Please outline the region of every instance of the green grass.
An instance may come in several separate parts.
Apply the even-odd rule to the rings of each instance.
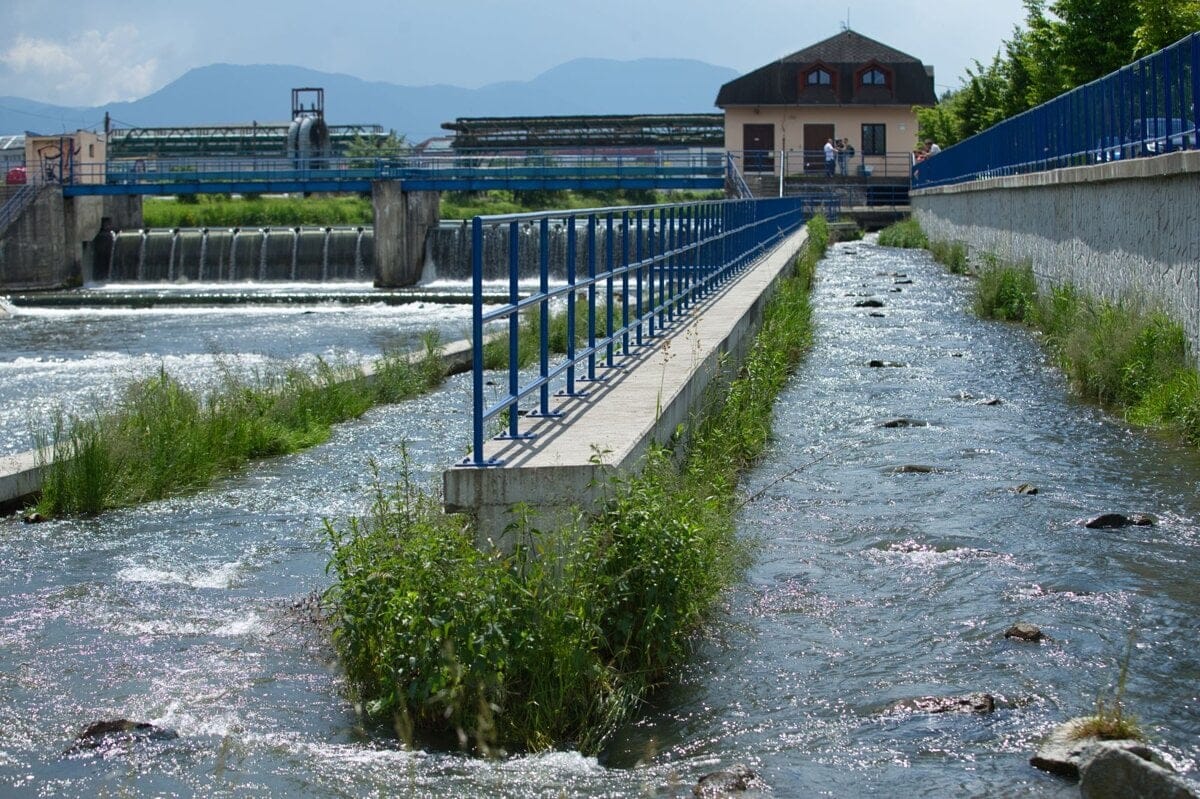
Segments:
[[[231,198],[221,195],[203,195],[186,202],[156,199],[148,199],[143,205],[143,224],[150,228],[203,227],[281,227],[307,225],[370,225],[373,220],[373,207],[371,199],[360,196],[266,197]]]
[[[961,242],[930,241],[928,248],[936,261],[946,266],[949,271],[954,274],[968,274],[970,270],[966,245]]]
[[[190,390],[166,372],[128,384],[114,408],[68,418],[59,413],[48,430],[38,436],[38,446],[51,448],[51,462],[43,465],[43,487],[35,509],[44,516],[92,515],[109,508],[128,506],[202,488],[221,475],[231,473],[250,460],[293,452],[325,441],[335,423],[360,416],[375,403],[397,401],[420,393],[440,382],[444,374],[435,336],[427,336],[424,356],[413,364],[400,354],[386,355],[376,366],[376,376],[369,382],[358,365],[320,360],[312,373],[292,368],[244,379],[227,370],[219,385],[203,391]]]
[[[346,195],[245,197],[233,198],[226,195],[197,195],[175,199],[148,198],[143,207],[143,225],[150,228],[203,227],[290,227],[306,225],[369,225],[373,223],[373,205],[370,196]],[[440,214],[442,219],[468,219],[478,215],[507,214],[546,210],[564,210],[626,205],[722,199],[722,192],[669,192],[612,190],[605,192],[536,191],[442,192]]]
[[[1003,265],[994,260],[980,272],[975,307],[982,316],[1026,323],[1042,331],[1045,343],[1082,396],[1114,408],[1134,424],[1177,431],[1192,443],[1200,444],[1200,375],[1195,368],[1182,326],[1160,311],[1150,310],[1135,302],[1113,303],[1088,298],[1070,286],[1060,286],[1040,295],[1030,266]]]
[[[928,240],[916,219],[908,218],[887,227],[880,231],[877,242],[882,246],[916,249],[923,249],[928,247]]]
[[[336,578],[325,597],[333,611],[334,636],[356,704],[371,720],[389,722],[401,739],[446,740],[481,753],[566,746],[592,754],[689,655],[693,639],[723,592],[741,574],[750,553],[735,528],[738,474],[759,457],[770,436],[771,404],[812,339],[808,294],[818,250],[814,246],[794,277],[786,281],[769,305],[763,327],[737,377],[709,395],[704,414],[693,423],[687,453],[654,448],[640,473],[615,483],[609,503],[597,514],[555,530],[537,530],[523,515],[512,530],[520,543],[511,554],[477,549],[467,518],[442,514],[438,496],[418,489],[407,474],[393,488],[379,490],[371,514],[326,527],[334,550],[329,568]]]

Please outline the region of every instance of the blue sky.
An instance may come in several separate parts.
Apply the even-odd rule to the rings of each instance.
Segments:
[[[958,2],[950,0],[860,0],[819,3],[806,0],[535,0],[424,0],[418,3],[395,0],[258,2],[254,0],[104,0],[0,0],[0,93],[63,105],[91,105],[146,96],[196,66],[217,62],[290,64],[412,86],[446,83],[471,88],[504,80],[527,80],[556,65],[582,56],[628,60],[646,57],[695,59],[745,72],[839,32],[848,19],[851,28],[932,64],[939,92],[956,86],[975,58],[986,63],[1025,16],[1021,0]]]

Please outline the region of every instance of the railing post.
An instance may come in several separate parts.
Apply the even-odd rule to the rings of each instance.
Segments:
[[[588,285],[588,381],[596,381],[596,283],[596,216],[593,212],[588,214],[587,241]]]
[[[622,212],[621,229],[621,238],[622,298],[621,302],[622,310],[622,351],[624,355],[630,355],[629,314],[629,265],[629,259],[630,249],[629,245],[630,225],[630,218],[628,210]]]
[[[519,335],[520,321],[519,314],[516,310],[520,300],[518,287],[519,271],[519,222],[511,221],[509,227],[509,303],[513,310],[509,317],[509,347],[508,380],[510,403],[508,408],[509,416],[508,425],[510,438],[519,438],[518,418],[519,368]]]
[[[471,463],[476,466],[486,466],[483,449],[484,411],[484,384],[483,373],[484,369],[483,306],[483,293],[482,220],[477,215],[472,222],[472,288],[473,292],[472,333],[473,388],[472,393],[473,426]]]
[[[541,296],[539,307],[539,375],[542,381],[539,391],[539,415],[550,416],[549,403],[549,346],[550,312],[548,295],[549,289],[549,218],[544,216],[540,219],[539,232],[539,289]]]
[[[614,212],[609,211],[606,216],[606,244],[605,251],[606,259],[605,263],[606,283],[606,328],[605,335],[607,343],[606,350],[606,365],[610,368],[614,367],[615,346],[614,341],[614,280],[613,276],[614,262]]]
[[[635,280],[635,289],[636,295],[635,314],[638,321],[636,329],[635,340],[638,347],[643,346],[643,322],[644,304],[643,291],[645,272],[643,265],[644,251],[643,236],[644,232],[643,221],[643,212],[640,208],[636,213],[635,259],[638,265],[636,269]]]
[[[567,339],[566,344],[568,364],[566,383],[566,395],[571,396],[576,396],[575,383],[576,323],[576,265],[577,249],[576,216],[572,214],[567,217],[567,247],[566,260],[567,282],[570,289],[568,293],[567,320]]]

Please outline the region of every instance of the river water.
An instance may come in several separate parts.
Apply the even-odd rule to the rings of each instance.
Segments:
[[[328,583],[322,521],[361,511],[371,487],[371,458],[385,480],[397,477],[404,440],[420,475],[431,479],[465,451],[467,378],[453,378],[438,392],[339,427],[328,445],[262,464],[205,492],[91,519],[29,526],[0,521],[0,796],[688,796],[699,776],[740,762],[756,770],[774,796],[1078,796],[1078,789],[1027,764],[1037,741],[1058,723],[1093,709],[1098,690],[1114,683],[1128,636],[1136,635],[1124,701],[1175,768],[1196,778],[1199,732],[1196,574],[1199,456],[1073,399],[1026,330],[976,320],[966,311],[971,283],[943,273],[926,255],[854,243],[837,245],[821,265],[815,295],[819,342],[776,405],[776,442],[749,478],[740,528],[759,543],[755,565],[729,597],[674,686],[655,696],[641,719],[620,731],[601,760],[563,751],[489,762],[454,754],[402,750],[383,731],[365,729],[343,697],[342,682],[323,633],[295,603]],[[150,721],[177,730],[179,738],[96,751],[71,751],[72,738],[91,721],[114,716]],[[992,714],[893,712],[904,699],[990,692],[998,705]],[[1107,510],[1154,513],[1157,526],[1091,531],[1076,520]],[[1039,624],[1052,641],[1023,645],[1002,636],[1019,619]],[[853,307],[867,293],[885,302],[879,310]],[[928,425],[890,428],[880,423],[901,416]],[[893,473],[895,466],[933,466],[930,473]],[[1012,492],[1020,482],[1038,485],[1036,497]]]

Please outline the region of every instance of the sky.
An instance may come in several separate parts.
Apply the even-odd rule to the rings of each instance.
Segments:
[[[0,0],[0,96],[15,96],[58,105],[90,106],[147,96],[193,68],[213,63],[294,65],[408,86],[449,84],[471,89],[499,81],[525,81],[574,58],[686,58],[732,68],[742,74],[850,28],[933,65],[938,93],[959,86],[967,68],[977,60],[987,64],[1024,17],[1023,0],[844,0],[820,3],[809,0],[473,0],[385,0],[264,2],[257,0]]]

